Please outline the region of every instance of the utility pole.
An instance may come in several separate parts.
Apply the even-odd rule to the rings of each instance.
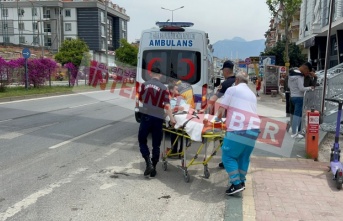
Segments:
[[[172,12],[172,23],[173,21],[173,12],[177,10],[184,8],[184,6],[181,6],[181,7],[174,9],[173,10],[162,7],[160,8],[166,10],[167,10]]]
[[[106,76],[108,80],[108,69],[109,71],[108,63],[108,21],[107,21],[108,3],[110,1],[106,0],[105,1],[105,37],[106,35],[105,40],[105,45],[106,61],[107,72]]]

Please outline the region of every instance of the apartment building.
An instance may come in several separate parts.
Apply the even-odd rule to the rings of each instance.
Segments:
[[[266,40],[265,44],[267,50],[268,49],[275,47],[277,42],[282,40],[285,39],[285,25],[282,19],[282,14],[283,12],[281,8],[276,15],[270,19],[270,23],[269,28],[266,32],[265,35]],[[300,14],[300,8],[292,17],[291,23],[289,25],[289,40],[291,43],[295,43],[298,41],[299,37]]]
[[[108,0],[46,0],[42,1],[20,0],[2,0],[0,3],[0,40],[3,44],[28,45],[47,48],[48,49],[57,52],[63,41],[67,39],[80,38],[84,40],[88,45],[93,54],[101,56],[106,50],[110,53],[119,47],[119,42],[122,38],[127,39],[127,23],[130,19],[124,8],[122,8]]]
[[[298,45],[303,45],[307,51],[308,59],[311,60],[317,70],[324,70],[327,38],[327,35],[329,27],[330,5],[331,0],[303,0],[301,5],[300,24],[299,39],[297,42]],[[335,0],[335,4],[333,6],[333,16],[330,40],[330,60],[329,67],[332,67],[343,62],[343,0]]]

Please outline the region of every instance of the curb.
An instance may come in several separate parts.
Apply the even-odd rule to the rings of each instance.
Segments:
[[[39,94],[25,95],[21,96],[17,96],[2,98],[0,98],[0,103],[15,101],[31,99],[37,98],[48,97],[63,95],[70,94],[74,94],[74,92],[54,92],[56,93]]]

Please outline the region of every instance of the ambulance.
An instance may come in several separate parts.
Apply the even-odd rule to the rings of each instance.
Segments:
[[[140,40],[138,56],[136,82],[136,91],[135,114],[137,122],[140,122],[140,117],[139,110],[143,104],[138,100],[138,96],[141,84],[150,79],[151,71],[152,67],[157,67],[161,70],[162,76],[161,82],[168,86],[170,79],[174,79],[183,83],[183,85],[189,85],[188,89],[184,87],[182,88],[191,92],[185,95],[189,104],[195,109],[199,110],[206,107],[207,101],[212,94],[215,86],[213,82],[214,73],[213,56],[212,57],[213,50],[208,37],[208,34],[203,31],[190,28],[195,24],[188,22],[156,22],[158,28],[154,28],[143,31]]]

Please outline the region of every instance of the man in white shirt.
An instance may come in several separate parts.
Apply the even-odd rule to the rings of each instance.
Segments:
[[[250,161],[250,156],[254,148],[256,140],[259,134],[260,120],[257,114],[257,101],[256,96],[253,91],[249,88],[247,84],[249,80],[248,76],[245,72],[241,72],[236,75],[235,86],[228,88],[225,93],[220,105],[217,118],[221,119],[226,109],[227,115],[226,121],[227,131],[222,146],[222,159],[225,168],[229,176],[231,185],[229,189],[225,190],[227,195],[231,195],[243,191],[245,188],[245,177],[247,173]]]

